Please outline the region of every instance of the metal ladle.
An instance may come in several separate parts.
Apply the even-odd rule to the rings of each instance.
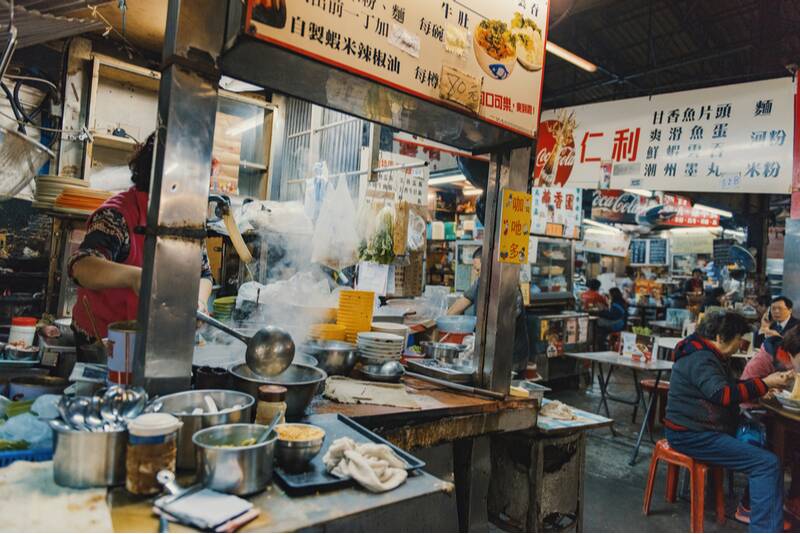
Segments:
[[[253,372],[263,376],[273,376],[281,373],[289,367],[294,357],[295,349],[294,343],[288,332],[281,328],[273,326],[268,326],[259,330],[251,337],[245,335],[223,323],[203,313],[198,311],[197,318],[206,323],[225,332],[246,344],[247,348],[245,357],[247,365]]]

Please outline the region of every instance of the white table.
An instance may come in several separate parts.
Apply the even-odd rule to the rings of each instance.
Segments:
[[[591,361],[593,366],[597,363],[599,370],[598,379],[601,391],[601,400],[598,406],[598,413],[601,406],[605,407],[606,414],[610,417],[610,412],[608,406],[608,399],[634,406],[634,422],[639,403],[643,397],[642,391],[637,376],[637,372],[647,372],[656,374],[654,387],[646,405],[646,409],[629,465],[634,465],[648,421],[653,409],[660,380],[663,373],[671,371],[673,365],[671,361],[655,359],[637,361],[628,356],[623,356],[617,352],[607,351],[599,352],[584,352],[566,353],[566,356],[582,360]],[[607,390],[611,372],[614,367],[624,367],[632,370],[634,375],[634,381],[637,393],[636,400],[624,399],[610,395]],[[608,375],[603,375],[603,365],[607,365],[609,369]]]

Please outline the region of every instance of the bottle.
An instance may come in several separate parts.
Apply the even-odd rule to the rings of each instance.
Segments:
[[[263,385],[258,388],[258,399],[255,423],[262,425],[269,425],[277,413],[280,412],[281,416],[278,422],[280,424],[285,422],[285,414],[287,409],[287,405],[285,401],[287,390],[285,387],[276,385]]]

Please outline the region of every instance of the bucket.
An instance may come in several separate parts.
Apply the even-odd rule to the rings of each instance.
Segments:
[[[138,326],[135,321],[114,322],[108,326],[108,339],[109,349],[107,382],[111,384],[130,385],[132,381],[133,362]]]

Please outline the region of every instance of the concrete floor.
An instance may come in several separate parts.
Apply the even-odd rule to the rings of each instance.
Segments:
[[[611,416],[615,421],[614,427],[618,434],[615,438],[609,429],[589,431],[587,443],[585,502],[585,532],[689,532],[690,508],[687,495],[671,505],[664,500],[665,480],[665,467],[660,467],[653,498],[650,515],[646,517],[642,514],[642,504],[652,450],[652,443],[646,433],[636,464],[632,468],[628,463],[643,416],[641,408],[635,426],[631,421],[633,407],[621,403],[609,402]],[[739,474],[735,479],[735,495],[727,495],[727,519],[725,525],[717,525],[714,519],[713,500],[709,493],[705,518],[705,532],[746,532],[748,527],[732,518],[746,479]],[[600,398],[600,392],[596,380],[592,388],[551,392],[547,396],[588,411],[595,412]],[[634,392],[631,372],[619,368],[614,375],[608,390],[618,396],[633,398]],[[663,438],[661,429],[658,425],[654,432],[654,439]]]

